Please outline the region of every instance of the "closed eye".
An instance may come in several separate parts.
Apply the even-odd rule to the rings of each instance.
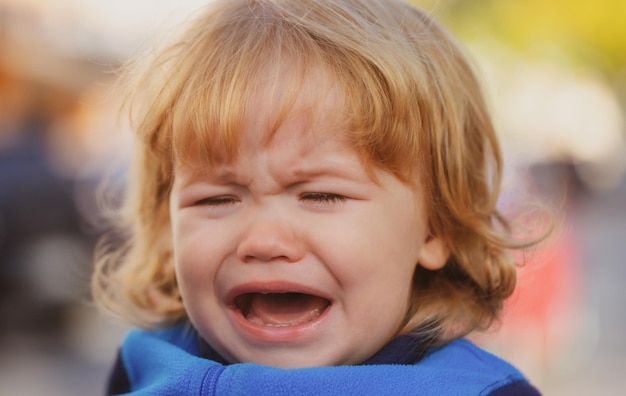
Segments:
[[[195,202],[195,205],[205,206],[218,206],[225,205],[234,204],[238,202],[238,198],[231,196],[217,196],[211,197],[201,199]]]
[[[311,192],[313,193],[306,193],[302,194],[300,199],[304,201],[309,201],[315,203],[321,204],[340,203],[345,202],[348,198],[339,194],[327,193]]]

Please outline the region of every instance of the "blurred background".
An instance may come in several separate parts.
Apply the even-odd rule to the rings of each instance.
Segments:
[[[538,248],[524,255],[518,289],[507,305],[501,325],[486,334],[475,335],[477,342],[515,362],[546,395],[621,394],[626,387],[626,338],[626,264],[626,23],[626,2],[622,0],[438,0],[416,1],[451,29],[468,48],[483,79],[502,142],[507,164],[501,209],[514,215],[536,200],[549,206],[555,215],[555,233]],[[95,198],[100,181],[121,170],[128,155],[131,133],[123,116],[119,117],[120,92],[111,88],[123,61],[188,17],[205,1],[192,0],[0,0],[0,385],[0,395],[101,395],[110,364],[128,325],[99,313],[91,304],[88,285],[94,244],[105,226]],[[536,224],[531,215],[526,221],[530,229]]]

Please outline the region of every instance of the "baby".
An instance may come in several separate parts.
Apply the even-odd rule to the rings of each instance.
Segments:
[[[489,327],[515,286],[516,267],[506,250],[525,245],[511,238],[508,222],[496,210],[501,169],[499,146],[475,75],[453,38],[422,11],[400,0],[214,0],[178,41],[156,55],[136,77],[133,100],[140,101],[134,161],[114,243],[101,243],[93,282],[94,296],[100,304],[143,328],[132,331],[123,343],[108,391],[144,394],[441,394],[538,395],[515,368],[461,338],[471,331]]]

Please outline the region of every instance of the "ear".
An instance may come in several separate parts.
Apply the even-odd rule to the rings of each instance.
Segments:
[[[420,251],[418,261],[419,265],[428,270],[440,270],[446,263],[450,254],[449,248],[442,239],[439,238],[432,235],[429,235],[424,242]]]

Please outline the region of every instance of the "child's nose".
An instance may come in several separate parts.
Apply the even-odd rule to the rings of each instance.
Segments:
[[[303,254],[303,249],[296,237],[291,221],[279,218],[273,218],[266,216],[257,216],[246,229],[237,249],[237,257],[244,262],[251,262],[256,261],[267,262],[275,260],[283,260],[289,262],[295,262],[302,258]]]

